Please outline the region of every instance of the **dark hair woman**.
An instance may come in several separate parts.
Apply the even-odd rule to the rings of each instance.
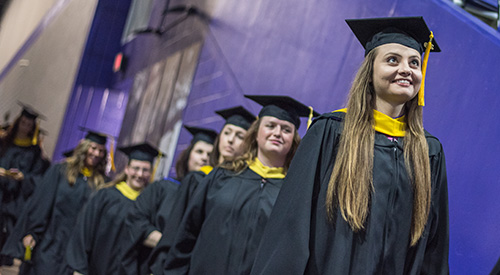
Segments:
[[[106,161],[106,136],[95,132],[89,132],[74,150],[73,156],[60,163],[51,166],[41,180],[27,207],[23,212],[15,229],[16,234],[11,235],[6,244],[2,253],[15,258],[22,259],[25,254],[25,260],[29,259],[30,252],[33,248],[32,271],[36,274],[73,274],[65,259],[66,248],[70,235],[74,228],[79,213],[93,192],[105,183],[106,179],[105,173]]]
[[[220,165],[225,162],[230,162],[243,153],[243,141],[251,124],[256,119],[254,115],[241,106],[215,111],[218,115],[225,119],[225,123],[221,131],[214,141],[214,149],[210,155],[210,167],[203,167],[203,172],[210,172],[212,168]],[[201,172],[192,172],[183,183],[182,183],[175,202],[169,216],[168,222],[162,228],[164,237],[162,237],[154,249],[150,261],[150,269],[154,272],[160,272],[163,268],[163,263],[174,239],[175,233],[181,221],[190,199],[200,181],[204,178],[205,174]]]
[[[30,106],[22,104],[23,109],[21,113],[0,139],[0,251],[12,231],[28,199],[34,192],[37,180],[41,177],[51,163],[43,156],[38,140],[38,119],[41,115]],[[0,265],[12,265],[12,259],[1,256]]]
[[[288,97],[262,96],[247,96],[265,106],[259,113],[259,119],[251,125],[244,140],[243,155],[228,163],[214,169],[200,184],[188,206],[164,265],[167,273],[198,274],[249,274],[263,230],[280,189],[289,164],[300,141],[297,130],[300,122],[299,117],[309,115],[310,109]]]
[[[444,154],[439,140],[425,131],[422,124],[423,83],[429,50],[440,51],[436,43],[432,44],[432,35],[421,17],[414,18],[385,18],[348,20],[349,25],[365,48],[365,59],[355,78],[350,91],[346,109],[323,115],[312,125],[298,150],[265,232],[253,269],[251,274],[448,274],[448,228],[447,183]],[[423,48],[426,52],[422,58]]]

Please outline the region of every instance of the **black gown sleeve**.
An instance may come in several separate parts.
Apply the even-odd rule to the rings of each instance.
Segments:
[[[301,142],[292,162],[268,222],[258,250],[251,274],[304,274],[310,254],[309,249],[309,242],[311,227],[311,212],[317,208],[315,204],[320,185],[320,179],[329,178],[333,164],[340,131],[338,126],[341,118],[331,115],[327,115],[316,120],[309,129]]]
[[[98,231],[97,227],[99,226],[100,213],[103,209],[101,203],[105,199],[104,192],[98,192],[86,205],[80,214],[71,236],[69,240],[66,252],[66,257],[67,263],[71,268],[74,271],[84,274],[89,274],[89,254],[91,251],[96,235]],[[104,258],[107,255],[103,255]]]
[[[26,228],[24,236],[31,234],[37,243],[39,243],[40,237],[45,230],[54,204],[57,191],[59,185],[62,177],[64,177],[64,173],[65,165],[53,165],[46,173],[43,177],[40,183],[40,186],[34,194],[30,202],[27,207],[26,212],[27,219],[26,224],[27,228]]]
[[[167,274],[187,274],[189,271],[189,266],[191,253],[196,243],[197,238],[200,232],[205,216],[205,207],[206,195],[209,189],[210,183],[217,173],[217,169],[213,171],[199,183],[195,189],[193,194],[187,203],[188,203],[182,219],[178,227],[169,252],[166,257],[164,268]]]
[[[185,213],[189,203],[193,195],[206,175],[202,172],[198,171],[188,173],[184,179],[182,180],[176,195],[175,201],[168,219],[162,229],[162,237],[157,245],[153,250],[149,261],[150,269],[154,274],[161,274],[163,270],[166,257],[173,243],[179,226]]]
[[[430,228],[425,249],[421,274],[449,274],[448,258],[449,254],[449,227],[448,204],[448,191],[445,158],[442,146],[435,138],[429,142],[429,148],[431,156],[431,179],[433,187],[430,214]],[[433,154],[433,151],[437,151],[437,154]]]
[[[138,197],[133,206],[129,214],[126,218],[125,224],[128,233],[123,244],[124,248],[124,252],[120,262],[121,274],[128,274],[132,275],[137,274],[145,274],[147,273],[145,264],[151,252],[151,248],[144,246],[143,242],[152,231],[156,230],[160,231],[155,222],[158,208],[164,195],[163,188],[161,188],[161,182],[154,182],[147,187]]]

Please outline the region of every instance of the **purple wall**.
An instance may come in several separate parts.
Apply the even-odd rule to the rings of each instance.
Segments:
[[[184,119],[186,123],[220,127],[220,123],[212,112],[216,109],[241,103],[257,113],[258,106],[243,99],[242,94],[287,94],[313,106],[322,113],[342,107],[353,76],[363,57],[363,50],[344,22],[346,18],[423,15],[444,52],[431,55],[428,69],[425,128],[440,139],[446,151],[449,183],[450,229],[450,266],[452,274],[487,274],[500,256],[500,212],[500,171],[500,143],[496,140],[500,134],[499,113],[495,111],[500,102],[498,91],[500,80],[500,67],[492,61],[500,59],[500,35],[496,32],[448,2],[434,1],[320,1],[229,1],[217,6],[207,36]],[[188,142],[189,135],[181,133],[180,141]]]
[[[217,109],[242,104],[257,113],[259,106],[243,99],[243,94],[287,94],[313,106],[321,113],[341,108],[356,70],[363,58],[363,50],[343,20],[350,18],[397,16],[424,16],[443,52],[430,57],[426,87],[425,128],[440,139],[446,151],[449,183],[450,231],[450,266],[452,274],[487,274],[500,256],[500,218],[500,202],[497,198],[500,193],[500,144],[497,140],[500,130],[496,108],[499,104],[500,68],[494,61],[500,60],[500,34],[445,0],[370,1],[354,0],[350,1],[298,0],[213,1],[193,0],[188,2],[209,13],[213,20],[206,22],[197,17],[192,17],[162,36],[143,35],[125,46],[125,52],[129,58],[129,69],[122,75],[117,76],[115,84],[130,79],[140,70],[164,58],[176,50],[201,39],[205,39],[184,118],[184,123],[220,129],[223,121],[212,112]],[[151,21],[153,27],[159,21],[164,1],[157,0]],[[180,135],[178,148],[184,148],[191,137],[183,130]],[[182,1],[172,1],[172,6]],[[304,133],[304,125],[299,132]]]

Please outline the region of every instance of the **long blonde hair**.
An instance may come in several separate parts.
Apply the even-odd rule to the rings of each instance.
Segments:
[[[84,139],[76,147],[72,156],[66,160],[67,164],[66,173],[66,177],[70,185],[74,185],[79,174],[85,166],[85,161],[89,148],[91,147],[92,141]],[[105,183],[105,169],[107,162],[107,152],[106,150],[104,156],[98,164],[94,167],[92,176],[90,177],[88,182],[91,188],[97,189]]]
[[[337,203],[343,218],[347,221],[354,232],[358,232],[364,229],[364,225],[369,212],[370,193],[374,191],[373,180],[373,166],[375,131],[373,127],[374,120],[373,115],[373,110],[375,106],[375,92],[372,84],[373,68],[377,50],[376,49],[368,53],[355,78],[349,94],[343,130],[339,143],[338,152],[330,179],[326,199],[327,215],[330,220],[334,221]],[[404,105],[407,127],[404,139],[404,150],[405,166],[413,188],[413,210],[411,232],[411,246],[415,245],[421,237],[426,224],[430,208],[431,190],[430,163],[429,165],[428,146],[424,132],[422,118],[422,107],[417,105],[417,95]]]
[[[220,167],[239,173],[248,167],[248,162],[254,160],[257,156],[258,148],[257,137],[259,128],[260,126],[261,120],[260,118],[255,121],[251,125],[246,134],[242,145],[244,153],[240,156],[236,157],[233,161],[224,163],[220,165]],[[286,157],[285,162],[282,170],[286,173],[291,163],[293,157],[296,151],[301,140],[300,136],[298,133],[297,129],[294,130],[294,135],[291,147]]]

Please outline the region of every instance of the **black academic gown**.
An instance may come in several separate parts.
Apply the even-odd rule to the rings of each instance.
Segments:
[[[129,212],[133,207],[134,201],[122,194],[115,186],[99,190],[89,201],[79,217],[79,218],[68,244],[66,255],[66,259],[68,264],[72,270],[85,274],[94,275],[113,275],[111,274],[121,275],[119,270],[120,264],[120,259],[123,252],[124,239],[126,238],[128,232],[125,226],[125,220]]]
[[[182,181],[178,191],[168,220],[161,229],[162,237],[157,245],[152,252],[149,261],[150,271],[154,274],[163,274],[164,262],[172,244],[174,241],[175,235],[190,201],[195,191],[198,187],[201,181],[205,178],[206,174],[201,171],[194,171],[187,174]]]
[[[500,273],[500,258],[499,258],[496,264],[493,269],[490,273],[490,275],[499,275]]]
[[[65,175],[66,163],[52,165],[46,172],[15,227],[15,234],[11,235],[1,253],[14,258],[23,259],[25,250],[22,244],[23,237],[29,234],[33,236],[36,242],[32,255],[32,261],[33,265],[29,273],[20,273],[37,275],[54,274],[60,275],[73,273],[65,261],[66,247],[77,220],[78,215],[90,196],[92,192],[86,178],[80,174],[73,186],[69,185]]]
[[[344,114],[340,113],[325,114],[316,120],[303,139],[293,160],[262,240],[251,274],[444,274],[448,274],[448,223],[447,182],[444,155],[440,141],[426,132],[426,138],[429,146],[432,192],[430,214],[422,237],[415,247],[410,247],[410,231],[411,225],[413,193],[406,173],[403,154],[403,137],[397,142],[390,141],[384,134],[376,133],[375,140],[373,178],[374,192],[371,197],[369,214],[364,232],[354,233],[338,212],[333,224],[327,221],[325,205],[326,192],[337,150]]]
[[[121,274],[139,275],[149,274],[148,262],[152,249],[143,245],[143,242],[149,234],[156,230],[161,232],[165,225],[168,222],[170,213],[172,209],[179,186],[179,182],[173,179],[166,179],[152,183],[141,193],[126,219],[127,236],[124,239],[124,254],[121,259],[121,263],[122,267]]]
[[[233,172],[220,168],[215,168],[199,185],[187,209],[165,263],[165,274],[229,274],[233,275],[249,273],[264,229],[284,179],[267,179],[260,176],[248,168],[238,175]]]
[[[0,158],[0,167],[8,170],[12,168],[16,168],[23,173],[24,178],[21,182],[8,177],[0,177],[0,251],[8,237],[13,230],[16,222],[22,211],[28,198],[33,194],[36,184],[51,163],[42,157],[41,149],[38,145],[30,146],[22,146],[12,145],[7,148],[5,152]]]

